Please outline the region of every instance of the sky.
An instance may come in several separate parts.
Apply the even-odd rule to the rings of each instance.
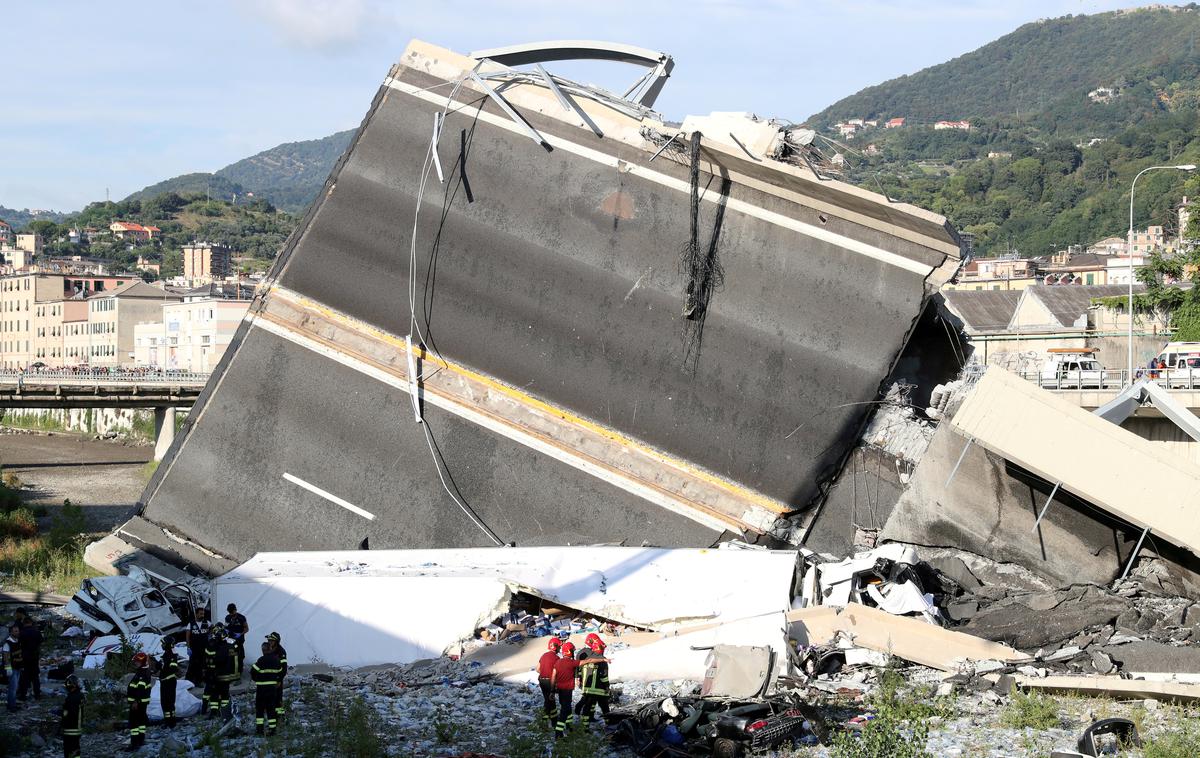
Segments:
[[[108,196],[116,200],[158,181],[192,171],[212,171],[283,142],[317,138],[358,125],[383,77],[411,38],[419,38],[460,52],[551,39],[596,39],[634,44],[672,54],[677,66],[656,106],[669,120],[716,110],[743,111],[799,121],[859,89],[951,59],[1039,18],[1106,11],[1146,2],[1095,0],[608,0],[524,0],[516,2],[361,0],[206,0],[200,3],[153,0],[9,0],[6,4],[0,123],[0,206],[71,211]],[[616,88],[637,78],[637,70],[618,64],[601,64],[587,71],[591,82]]]

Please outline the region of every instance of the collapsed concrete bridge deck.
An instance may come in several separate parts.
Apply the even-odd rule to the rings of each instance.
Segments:
[[[838,468],[929,297],[960,265],[958,240],[944,219],[753,151],[713,127],[689,149],[681,131],[641,106],[629,113],[577,95],[567,110],[550,87],[512,80],[497,93],[480,77],[505,68],[414,41],[386,79],[350,147],[292,238],[165,462],[145,490],[143,511],[129,530],[152,542],[190,541],[219,556],[240,561],[261,550],[410,547],[617,542],[707,546],[725,532],[766,535],[778,517],[806,506]],[[681,271],[681,252],[691,240],[725,276],[697,310],[695,274]],[[667,150],[647,134],[679,138]]]

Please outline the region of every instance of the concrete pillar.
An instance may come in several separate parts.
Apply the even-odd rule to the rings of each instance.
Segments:
[[[169,449],[173,441],[175,432],[176,412],[176,407],[160,407],[154,409],[156,439],[154,457],[154,461],[161,461]]]

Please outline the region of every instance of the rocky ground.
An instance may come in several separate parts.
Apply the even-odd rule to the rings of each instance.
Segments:
[[[295,670],[288,683],[289,715],[278,737],[266,739],[253,735],[252,692],[247,681],[234,689],[236,720],[222,731],[219,723],[199,718],[186,719],[173,730],[152,724],[142,755],[217,758],[221,756],[415,756],[437,758],[496,756],[523,758],[545,755],[549,740],[532,725],[541,697],[532,687],[495,681],[478,666],[439,658],[414,664],[345,672],[309,666]],[[1081,730],[1098,718],[1121,716],[1133,719],[1145,736],[1153,738],[1192,728],[1192,747],[1200,748],[1195,712],[1175,705],[1146,700],[1119,702],[1104,698],[1027,698],[1012,695],[978,677],[960,677],[957,685],[945,685],[942,673],[917,667],[895,670],[863,667],[824,677],[808,696],[835,731],[865,716],[897,714],[929,728],[926,748],[928,756],[1047,756],[1053,748],[1072,748]],[[45,682],[43,699],[29,702],[0,726],[0,754],[48,757],[62,754],[55,727],[62,690],[59,682]],[[126,743],[123,720],[123,684],[94,670],[82,672],[86,689],[84,756],[117,755]],[[63,638],[60,633],[72,622],[58,610],[43,610],[37,614],[46,627],[46,666],[74,658],[83,638]],[[621,686],[624,703],[650,701],[695,692],[698,682],[676,681]],[[574,747],[572,758],[629,755],[596,740]],[[847,755],[825,746],[794,747],[771,755],[791,758]],[[1156,752],[1152,755],[1182,758],[1195,752]]]
[[[83,507],[91,530],[104,531],[126,520],[135,508],[146,482],[145,464],[153,457],[153,447],[114,440],[97,440],[75,433],[43,433],[0,427],[0,462],[6,474],[13,474],[26,485],[21,496],[32,506],[42,506],[52,513],[66,498]]]

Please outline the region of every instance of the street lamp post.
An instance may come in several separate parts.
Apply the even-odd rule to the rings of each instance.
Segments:
[[[1127,308],[1128,324],[1127,369],[1126,384],[1132,384],[1134,373],[1133,320],[1134,322],[1133,295],[1134,267],[1133,260],[1134,206],[1134,191],[1137,181],[1143,174],[1154,170],[1169,169],[1185,171],[1193,171],[1198,167],[1193,164],[1154,166],[1143,169],[1135,176],[1131,185],[1129,223],[1127,239],[1128,277],[1129,275]]]

